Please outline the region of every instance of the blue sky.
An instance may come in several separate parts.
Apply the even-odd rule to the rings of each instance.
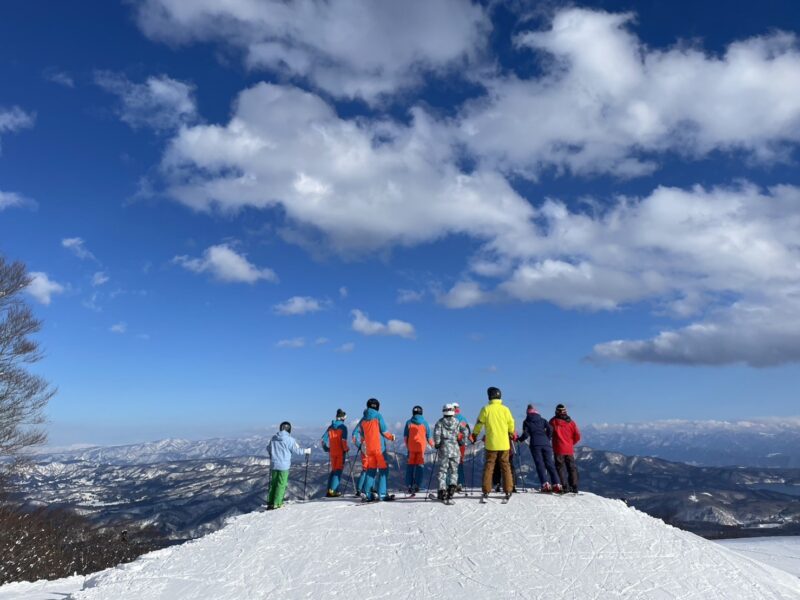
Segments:
[[[368,396],[378,397],[390,422],[404,421],[417,402],[433,417],[444,402],[458,400],[473,419],[489,385],[498,385],[519,416],[530,401],[549,414],[556,403],[566,403],[579,423],[681,418],[726,419],[795,415],[800,352],[800,182],[796,171],[800,133],[800,9],[787,2],[629,2],[473,4],[454,0],[421,3],[291,2],[186,3],[172,0],[135,2],[5,2],[0,18],[0,253],[25,262],[36,278],[28,296],[45,325],[40,337],[47,356],[35,368],[60,388],[48,409],[51,443],[118,443],[165,437],[233,435],[270,428],[282,420],[321,427],[340,406],[357,416]]]

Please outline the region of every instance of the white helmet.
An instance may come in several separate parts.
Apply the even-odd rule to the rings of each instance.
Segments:
[[[454,416],[455,412],[455,409],[453,404],[445,404],[442,409],[443,415],[446,416]]]

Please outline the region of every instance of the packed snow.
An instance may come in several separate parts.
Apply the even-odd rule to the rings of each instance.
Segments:
[[[749,538],[722,540],[717,542],[738,553],[776,567],[800,577],[800,536],[775,536],[773,537]]]
[[[496,499],[483,506],[477,496],[459,497],[454,507],[420,499],[404,499],[391,503],[360,505],[349,499],[322,500],[237,517],[220,531],[189,543],[148,554],[136,561],[86,578],[79,590],[59,590],[74,600],[106,600],[306,598],[344,597],[364,600],[389,597],[478,598],[641,598],[700,599],[721,598],[800,599],[800,579],[687,532],[679,530],[615,501],[588,494],[564,497],[520,493],[504,506]],[[47,596],[15,596],[15,600],[38,600]]]

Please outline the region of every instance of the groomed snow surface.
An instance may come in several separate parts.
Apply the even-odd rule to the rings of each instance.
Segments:
[[[236,517],[222,530],[195,541],[149,554],[132,563],[99,573],[61,588],[59,596],[28,595],[20,583],[14,600],[42,600],[70,595],[75,600],[166,600],[187,599],[232,600],[271,598],[438,598],[657,599],[800,599],[800,578],[680,530],[617,502],[589,494],[564,497],[522,493],[503,506],[497,499],[481,506],[476,496],[458,498],[454,507],[419,499],[405,499],[390,503],[360,505],[349,499],[322,500]],[[0,587],[0,599],[6,599],[10,586]]]

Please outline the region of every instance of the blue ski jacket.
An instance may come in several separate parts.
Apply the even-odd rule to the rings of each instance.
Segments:
[[[303,455],[303,451],[300,447],[295,439],[286,431],[280,431],[273,436],[267,448],[269,456],[271,460],[271,470],[284,471],[289,470],[291,465],[291,454]]]
[[[540,413],[528,413],[522,428],[523,432],[519,439],[520,444],[529,438],[531,447],[551,447],[552,432],[552,428],[548,421],[539,414]]]

